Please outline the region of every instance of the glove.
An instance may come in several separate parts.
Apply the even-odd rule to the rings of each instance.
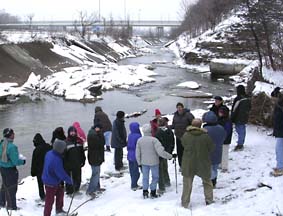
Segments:
[[[174,159],[177,158],[177,154],[175,153],[173,153],[172,156]]]

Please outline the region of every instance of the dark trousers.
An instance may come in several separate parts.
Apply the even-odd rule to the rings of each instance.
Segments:
[[[5,206],[9,209],[16,210],[17,208],[16,201],[16,197],[18,182],[18,169],[17,171],[16,167],[10,168],[5,168],[1,167],[0,170],[0,171],[2,178],[2,184],[0,194],[0,206],[5,207]],[[7,203],[7,207],[6,205]]]
[[[120,170],[123,166],[123,160],[122,162],[123,158],[123,148],[115,148],[114,154],[114,158],[115,168],[116,170]]]
[[[170,185],[170,180],[168,172],[168,164],[167,159],[161,158],[159,160],[160,164],[159,162],[159,180],[158,185],[159,183],[159,189],[165,191],[165,187],[166,185]]]
[[[179,165],[181,168],[182,161],[183,151],[184,149],[181,142],[181,139],[176,137],[177,151]]]
[[[46,194],[45,198],[44,215],[45,216],[50,216],[51,214],[52,208],[54,201],[55,196],[56,198],[56,212],[60,212],[63,208],[64,196],[64,189],[63,187],[58,185],[59,186],[51,186],[45,185]]]
[[[67,194],[71,194],[75,192],[79,191],[81,183],[81,168],[77,168],[67,171],[68,175],[71,176],[73,183],[73,185],[67,184],[66,185],[66,192]]]
[[[129,168],[131,179],[131,188],[135,188],[139,185],[137,183],[138,181],[140,176],[139,169],[137,161],[129,161]]]
[[[38,185],[39,195],[42,201],[43,200],[45,199],[45,194],[44,185],[42,181],[41,175],[37,175],[37,181]]]

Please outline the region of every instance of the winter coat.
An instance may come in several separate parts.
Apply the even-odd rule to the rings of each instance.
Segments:
[[[210,156],[216,146],[208,135],[206,129],[196,128],[198,127],[188,126],[185,133],[182,137],[181,140],[184,150],[182,160],[182,175],[185,177],[192,177],[195,175],[200,176],[198,177],[209,179],[211,175],[211,163]]]
[[[83,166],[84,166],[86,158],[84,152],[83,145],[80,144],[75,141],[73,141],[68,138],[67,137],[66,144],[67,144],[65,153],[64,154],[64,166],[67,171],[75,170],[79,169]]]
[[[215,144],[215,148],[213,152],[211,154],[211,162],[213,165],[218,164],[220,164],[222,159],[222,146],[226,137],[226,132],[224,128],[220,125],[219,125],[217,121],[217,116],[212,111],[208,111],[210,112],[205,113],[203,117],[203,122],[206,122],[206,124],[202,127],[207,130],[208,134],[214,143]]]
[[[154,138],[155,137],[158,127],[158,119],[156,118],[150,121],[151,129],[151,134]]]
[[[104,161],[104,150],[105,140],[102,131],[98,132],[92,127],[89,131],[88,134],[87,138],[88,146],[88,161],[90,165],[96,166],[100,166]]]
[[[44,160],[46,153],[52,149],[51,145],[47,144],[43,138],[42,138],[41,134],[37,133],[34,137],[33,141],[35,148],[33,151],[32,157],[31,170],[31,176],[41,176],[42,174],[43,169],[44,165]]]
[[[194,118],[193,114],[188,110],[184,109],[183,113],[181,114],[179,114],[177,110],[174,114],[172,125],[172,128],[173,130],[174,128],[176,137],[180,139],[186,130],[186,127],[190,125],[191,125],[192,121]]]
[[[93,119],[94,125],[98,124],[102,125],[102,133],[106,132],[107,131],[112,131],[112,125],[110,120],[109,119],[108,115],[101,110],[103,109],[97,109],[95,113],[94,120]]]
[[[172,153],[174,149],[175,143],[175,139],[174,134],[171,129],[167,128],[169,127],[163,126],[165,127],[159,127],[156,133],[156,136],[155,136],[160,142],[164,148],[166,152],[172,154]]]
[[[127,159],[130,161],[135,162],[136,160],[136,147],[137,141],[142,135],[139,127],[140,127],[139,123],[135,122],[132,122],[129,127],[130,127],[130,134],[128,135],[127,152],[128,150]]]
[[[79,123],[80,122],[74,122],[73,125],[73,127],[75,127],[77,131],[77,139],[78,143],[83,145],[86,141],[86,137],[85,133],[82,129]]]
[[[126,142],[127,136],[127,134],[125,126],[125,121],[123,119],[117,118],[116,118],[113,123],[112,133],[111,142],[111,147],[114,148],[122,148],[126,146],[127,144],[127,140]]]
[[[52,150],[48,152],[47,152],[44,163],[43,173],[42,176],[42,180],[44,184],[52,186],[57,186],[63,181],[64,181],[69,184],[73,184],[72,183],[71,179],[66,172],[63,167],[63,164],[62,155],[57,152],[53,150]]]
[[[277,103],[275,106],[273,116],[273,135],[278,138],[283,138],[283,107],[281,106]]]
[[[231,115],[231,119],[233,123],[238,124],[248,124],[249,112],[251,108],[251,103],[250,99],[245,96],[237,96],[234,100],[233,102]]]
[[[25,161],[20,159],[19,160],[19,155],[17,146],[12,142],[14,141],[9,141],[7,145],[7,156],[8,160],[9,161],[5,162],[1,160],[2,156],[3,146],[3,140],[1,140],[0,145],[0,167],[6,168],[10,168],[15,167],[20,165],[24,165]]]
[[[159,157],[161,157],[167,159],[171,159],[172,155],[165,151],[164,148],[157,138],[151,136],[151,129],[150,125],[145,126],[147,127],[143,127],[144,131],[144,136],[138,139],[136,149],[136,155],[137,163],[140,165],[146,165],[151,166],[158,165],[159,163]]]
[[[225,145],[230,144],[231,144],[232,136],[233,129],[232,122],[229,118],[225,117],[219,117],[218,122],[225,130],[226,132],[226,137],[223,144]]]

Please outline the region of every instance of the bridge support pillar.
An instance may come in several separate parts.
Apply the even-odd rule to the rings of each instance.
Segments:
[[[160,38],[164,37],[164,27],[160,26],[158,26],[157,29],[157,37]]]

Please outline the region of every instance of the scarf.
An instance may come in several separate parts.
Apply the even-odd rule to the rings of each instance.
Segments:
[[[8,138],[4,138],[2,144],[2,152],[1,161],[7,163],[8,161],[7,150],[8,142],[14,141],[13,140]]]

